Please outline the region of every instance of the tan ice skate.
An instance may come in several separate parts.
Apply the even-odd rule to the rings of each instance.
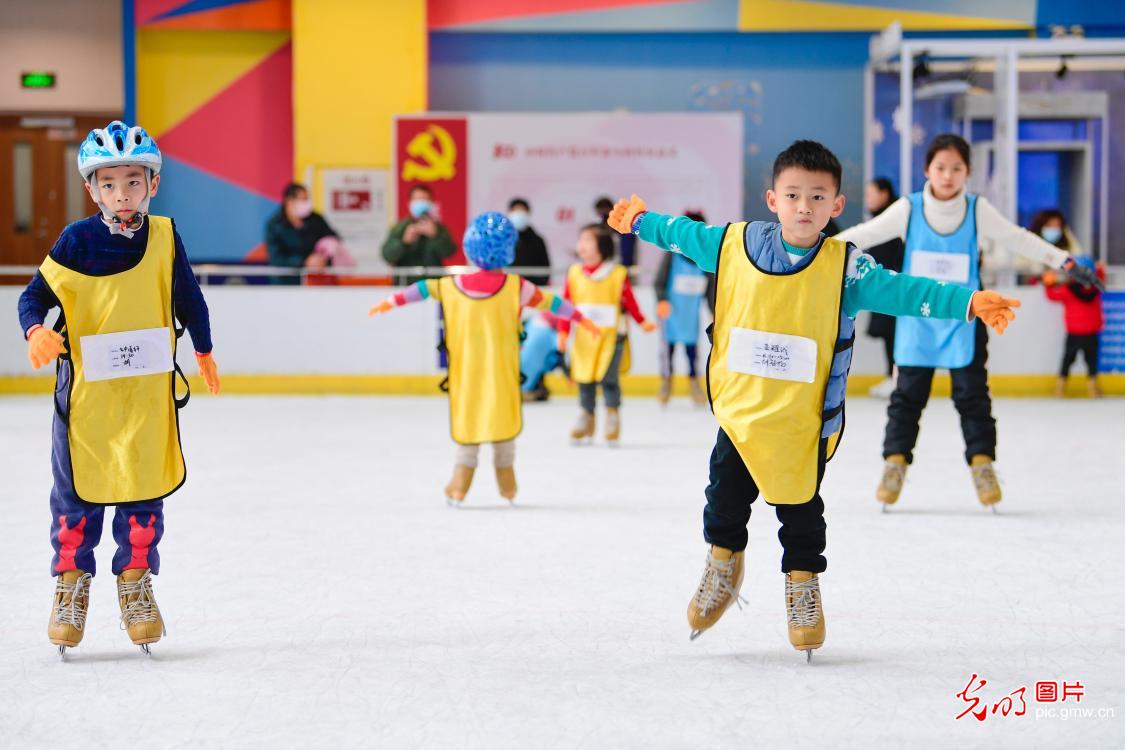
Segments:
[[[1099,399],[1103,395],[1096,377],[1089,377],[1087,380],[1087,394],[1090,399]]]
[[[93,575],[79,570],[62,572],[56,578],[56,586],[51,615],[48,626],[48,636],[51,643],[57,646],[60,656],[65,656],[66,649],[76,647],[82,641],[89,603],[89,590]]]
[[[795,570],[786,574],[785,587],[786,608],[789,638],[792,645],[798,650],[805,651],[807,660],[811,662],[812,651],[824,644],[826,630],[817,573]]]
[[[445,490],[447,500],[451,505],[463,501],[471,485],[474,476],[475,468],[459,464],[455,464],[453,475]]]
[[[616,408],[607,408],[606,413],[605,439],[609,445],[616,446],[620,438],[621,426],[619,410]]]
[[[694,404],[698,406],[706,405],[708,402],[708,398],[700,378],[690,378],[691,397]]]
[[[662,376],[657,396],[658,402],[662,405],[666,405],[670,400],[672,389],[672,381],[671,377]]]
[[[979,454],[973,456],[971,460],[971,469],[974,485],[981,503],[996,512],[995,506],[1002,498],[1000,487],[993,465],[993,460],[990,456]]]
[[[496,467],[495,471],[498,486],[501,496],[510,501],[514,501],[517,493],[517,485],[514,467]]]
[[[905,456],[898,454],[888,456],[885,460],[884,472],[875,496],[883,504],[881,509],[885,512],[888,506],[896,503],[899,498],[907,469],[907,464]]]
[[[166,632],[160,611],[155,601],[152,586],[152,576],[149,568],[124,570],[117,578],[118,595],[121,612],[121,627],[127,631],[133,643],[141,647],[143,653],[150,654],[149,644],[159,641]]]
[[[595,433],[595,418],[593,413],[582,410],[577,423],[570,433],[570,436],[573,443],[578,444],[591,440]]]
[[[744,551],[737,552],[712,545],[709,551],[704,572],[699,585],[688,607],[688,621],[691,628],[690,640],[694,640],[718,621],[732,603],[741,607],[743,600],[739,594],[744,574]]]

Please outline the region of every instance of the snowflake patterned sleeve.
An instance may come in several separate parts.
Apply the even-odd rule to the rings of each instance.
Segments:
[[[682,216],[678,217],[648,211],[639,216],[639,222],[635,226],[635,234],[643,240],[671,252],[677,252],[688,258],[703,271],[712,272],[716,270],[719,251],[725,231],[724,226],[711,226]]]
[[[926,317],[938,319],[968,320],[973,290],[925,278],[896,273],[876,264],[872,257],[851,249],[845,285],[844,304],[846,314],[853,319],[860,310],[868,310],[898,317]]]

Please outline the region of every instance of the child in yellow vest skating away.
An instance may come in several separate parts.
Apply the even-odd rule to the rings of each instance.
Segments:
[[[592,439],[595,432],[596,389],[601,386],[606,405],[605,439],[609,445],[616,445],[621,431],[620,412],[621,398],[620,375],[628,372],[631,361],[626,319],[621,313],[628,312],[647,334],[657,329],[656,324],[646,320],[635,299],[626,268],[613,262],[615,246],[612,236],[599,224],[587,225],[580,231],[576,251],[580,262],[569,269],[563,296],[574,304],[605,335],[595,335],[589,330],[576,332],[570,359],[571,377],[578,385],[581,411],[578,422],[571,432],[571,440],[578,444]],[[569,323],[560,320],[558,349],[565,352],[569,335]]]
[[[91,132],[80,147],[77,166],[100,213],[67,226],[20,299],[19,314],[35,370],[57,359],[52,436],[53,487],[50,498],[56,591],[47,635],[64,652],[80,643],[85,631],[90,584],[96,572],[94,550],[100,538],[106,505],[117,506],[111,527],[118,548],[111,564],[117,579],[121,621],[132,641],[145,651],[164,634],[163,620],[154,598],[151,577],[159,572],[158,546],[164,531],[163,501],[183,484],[185,475],[177,412],[187,401],[187,392],[177,398],[176,380],[184,377],[175,359],[180,320],[191,334],[199,370],[211,394],[218,394],[220,382],[212,355],[208,310],[172,220],[146,213],[160,183],[161,153],[144,129],[117,122]],[[57,305],[62,311],[54,330],[43,326],[48,311]]]
[[[722,228],[648,211],[638,196],[617,202],[609,226],[688,257],[704,271],[716,273],[716,303],[708,381],[711,403],[720,427],[711,457],[703,535],[710,545],[704,573],[687,611],[693,639],[715,624],[731,604],[739,602],[751,505],[759,495],[775,509],[779,520],[787,622],[791,645],[809,653],[823,644],[826,630],[818,576],[826,569],[824,505],[819,491],[825,465],[835,451],[844,426],[844,397],[854,335],[854,316],[863,308],[888,314],[966,320],[978,317],[1002,333],[1020,303],[991,291],[979,292],[926,279],[888,272],[844,242],[824,237],[821,230],[844,209],[840,163],[830,151],[814,141],[797,141],[776,158],[766,201],[779,222],[738,222]]]
[[[490,211],[475,218],[466,231],[463,244],[467,259],[480,270],[463,276],[421,281],[371,308],[369,315],[387,312],[399,306],[432,298],[441,304],[449,366],[447,377],[452,438],[458,445],[452,479],[444,491],[450,504],[463,501],[470,487],[479,459],[480,444],[492,443],[497,482],[501,496],[512,502],[518,492],[514,470],[515,440],[522,428],[522,400],[520,390],[520,336],[522,308],[533,307],[575,322],[599,336],[598,328],[565,300],[538,289],[534,284],[516,275],[503,273],[502,268],[513,263],[517,233],[505,215]]]

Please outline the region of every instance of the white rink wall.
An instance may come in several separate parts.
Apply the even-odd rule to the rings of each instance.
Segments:
[[[225,374],[289,375],[294,374],[354,375],[437,374],[437,306],[431,302],[418,303],[374,319],[366,317],[367,308],[397,290],[385,287],[278,287],[215,286],[203,288],[211,313],[216,358]],[[1056,373],[1065,337],[1062,306],[1047,302],[1040,287],[1000,289],[1023,302],[1017,321],[1004,336],[991,336],[989,370],[996,374],[1031,375]],[[0,377],[33,375],[26,361],[26,349],[16,316],[20,286],[0,287],[0,308],[11,316],[0,324]],[[866,336],[867,312],[859,317],[852,374],[873,375],[883,372],[882,342]],[[653,375],[658,373],[659,333],[647,335],[634,326],[631,338],[633,349],[633,374]],[[651,288],[637,288],[636,293],[645,315],[655,316],[655,297]],[[186,338],[182,343],[181,362],[191,362],[183,356],[190,346]],[[45,377],[54,372],[44,367]]]

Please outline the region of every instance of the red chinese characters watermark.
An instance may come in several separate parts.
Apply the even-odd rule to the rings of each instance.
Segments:
[[[988,684],[987,680],[973,672],[964,688],[954,696],[960,700],[967,706],[954,719],[959,720],[970,715],[979,722],[983,722],[990,715],[1003,717],[1014,716],[1023,716],[1027,714],[1027,686],[1019,686],[994,703],[990,704],[977,694]],[[1038,703],[1066,702],[1072,698],[1077,704],[1085,694],[1085,686],[1079,681],[1071,682],[1057,680],[1053,681],[1037,681],[1034,686],[1034,700]]]

